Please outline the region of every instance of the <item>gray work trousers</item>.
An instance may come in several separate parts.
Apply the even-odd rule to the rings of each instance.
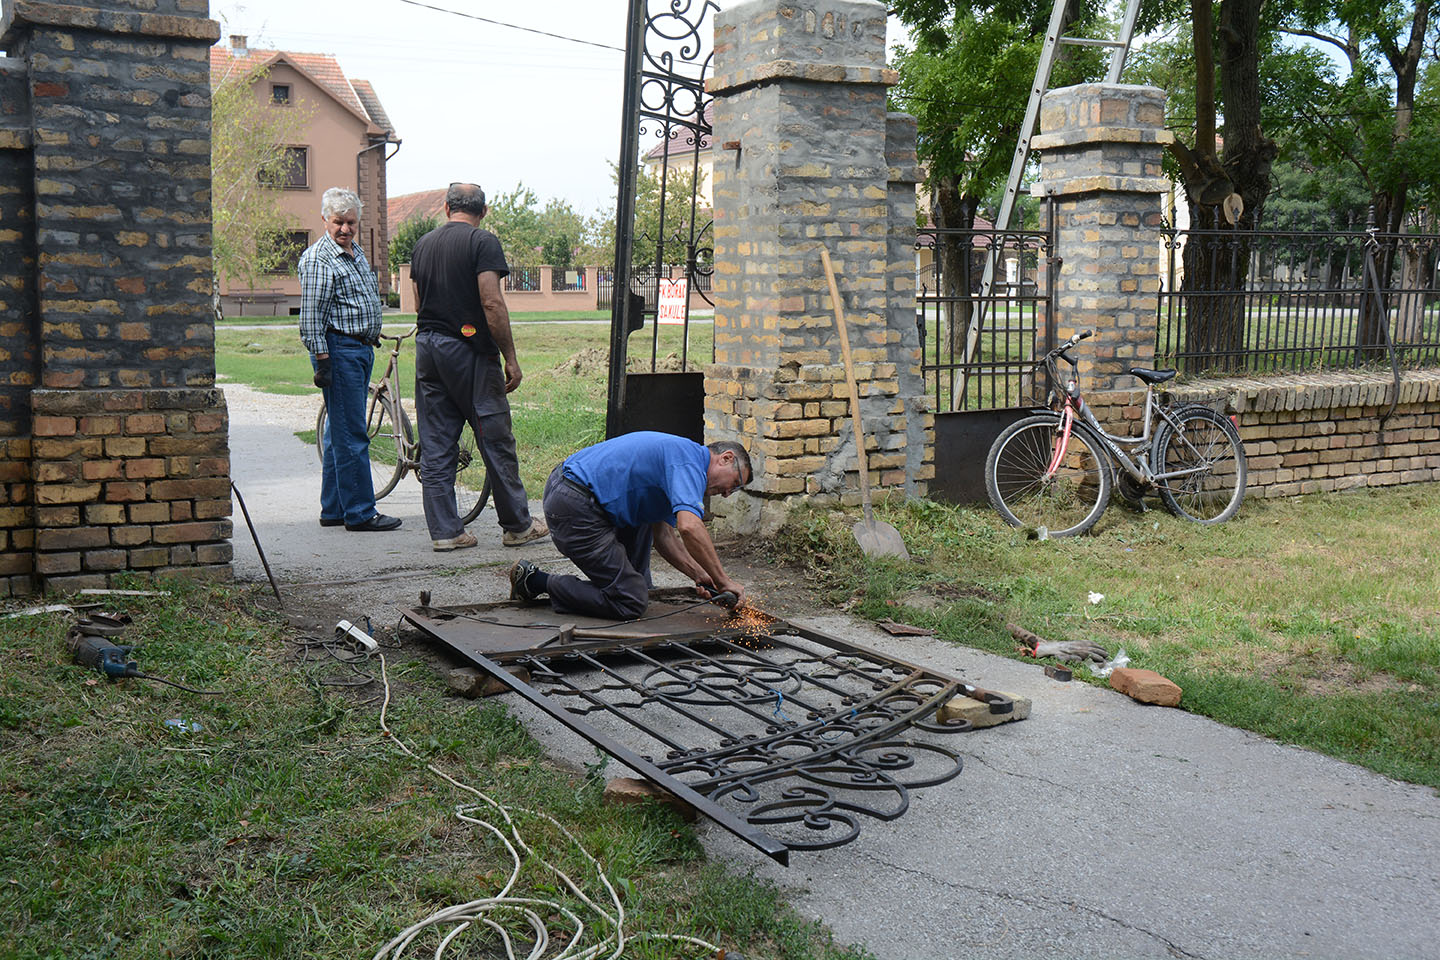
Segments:
[[[587,489],[563,476],[563,464],[553,470],[546,483],[543,504],[553,543],[580,571],[584,578],[552,573],[547,587],[554,611],[627,620],[641,616],[648,605],[651,582],[650,564],[653,532],[648,524],[638,528],[619,528]]]
[[[508,532],[526,532],[532,524],[526,492],[519,476],[518,460],[502,366],[499,356],[478,354],[463,341],[432,330],[422,330],[416,336],[416,412],[421,451],[420,470],[424,511],[431,540],[450,539],[463,532],[455,500],[455,481],[458,459],[457,443],[464,425],[470,423],[491,485],[491,496],[500,526]]]

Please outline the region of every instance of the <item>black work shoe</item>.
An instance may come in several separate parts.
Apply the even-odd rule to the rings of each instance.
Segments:
[[[343,525],[345,522],[343,518],[330,518],[322,517],[318,520],[321,527],[331,527]]]
[[[345,527],[348,531],[363,532],[385,532],[399,528],[402,523],[402,519],[377,513],[368,520],[358,524],[345,523]]]
[[[521,560],[512,565],[509,569],[509,576],[511,587],[510,596],[511,600],[534,601],[538,594],[531,590],[527,582],[530,575],[539,569],[537,565],[527,560]]]

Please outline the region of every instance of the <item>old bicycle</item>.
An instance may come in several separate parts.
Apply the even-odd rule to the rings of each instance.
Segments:
[[[401,398],[399,379],[399,357],[402,342],[415,335],[417,328],[413,326],[401,336],[381,334],[379,339],[393,342],[386,370],[379,381],[370,383],[368,391],[367,422],[370,461],[376,501],[380,500],[393,491],[406,472],[413,470],[419,476],[420,444]],[[472,429],[468,432],[461,430],[455,489],[458,512],[462,522],[468,524],[480,514],[490,497],[490,484]],[[328,424],[328,408],[322,403],[317,420],[317,447],[323,460],[323,440]]]
[[[1172,513],[1199,523],[1214,524],[1233,518],[1244,496],[1247,470],[1243,444],[1233,421],[1205,405],[1157,402],[1153,388],[1174,378],[1176,371],[1133,368],[1127,371],[1146,385],[1143,431],[1139,437],[1120,437],[1107,433],[1082,398],[1071,349],[1094,331],[1079,332],[1035,363],[1036,381],[1043,370],[1051,387],[1047,411],[1020,420],[1000,433],[989,451],[985,468],[986,489],[991,504],[1011,525],[1039,530],[1051,537],[1080,535],[1091,528],[1105,510],[1114,485],[1129,502],[1142,503],[1145,495],[1154,491]],[[1062,377],[1057,363],[1062,359],[1071,365],[1070,376]]]

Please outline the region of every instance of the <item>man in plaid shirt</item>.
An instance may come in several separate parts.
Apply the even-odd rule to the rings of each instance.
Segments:
[[[344,188],[331,188],[323,194],[321,211],[326,233],[300,256],[298,267],[301,284],[300,336],[311,356],[315,384],[322,389],[328,410],[329,427],[322,439],[322,477],[320,525],[343,526],[350,531],[381,532],[398,528],[403,521],[377,512],[370,465],[366,424],[367,392],[381,329],[381,309],[376,278],[361,249],[355,243],[362,206],[357,194]]]

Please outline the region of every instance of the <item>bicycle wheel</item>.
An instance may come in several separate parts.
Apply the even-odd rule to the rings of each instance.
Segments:
[[[1192,404],[1172,412],[1179,428],[1163,420],[1155,440],[1153,462],[1160,477],[1183,471],[1190,472],[1167,479],[1157,479],[1155,484],[1162,500],[1172,513],[1202,524],[1217,524],[1233,517],[1243,500],[1247,474],[1247,464],[1241,439],[1233,423],[1226,417],[1207,407]]]
[[[396,409],[387,393],[378,397],[373,385],[369,392],[367,431],[369,439],[369,455],[375,500],[382,499],[394,489],[405,470],[400,439],[403,434],[405,445],[413,444],[413,433],[404,410],[399,408],[399,420],[397,426]],[[323,462],[324,438],[328,429],[328,406],[323,403],[317,418],[317,449]]]
[[[1076,536],[1091,528],[1108,505],[1111,487],[1110,465],[1102,444],[1086,426],[1074,423],[1063,459],[1051,476],[1045,476],[1061,434],[1061,417],[1052,414],[1029,417],[1016,422],[999,435],[988,453],[985,470],[986,492],[993,507],[1013,526],[1045,530],[1050,537]]]
[[[455,487],[457,510],[463,524],[468,524],[480,514],[488,501],[491,491],[491,484],[473,432],[462,429],[458,444],[458,454]]]

